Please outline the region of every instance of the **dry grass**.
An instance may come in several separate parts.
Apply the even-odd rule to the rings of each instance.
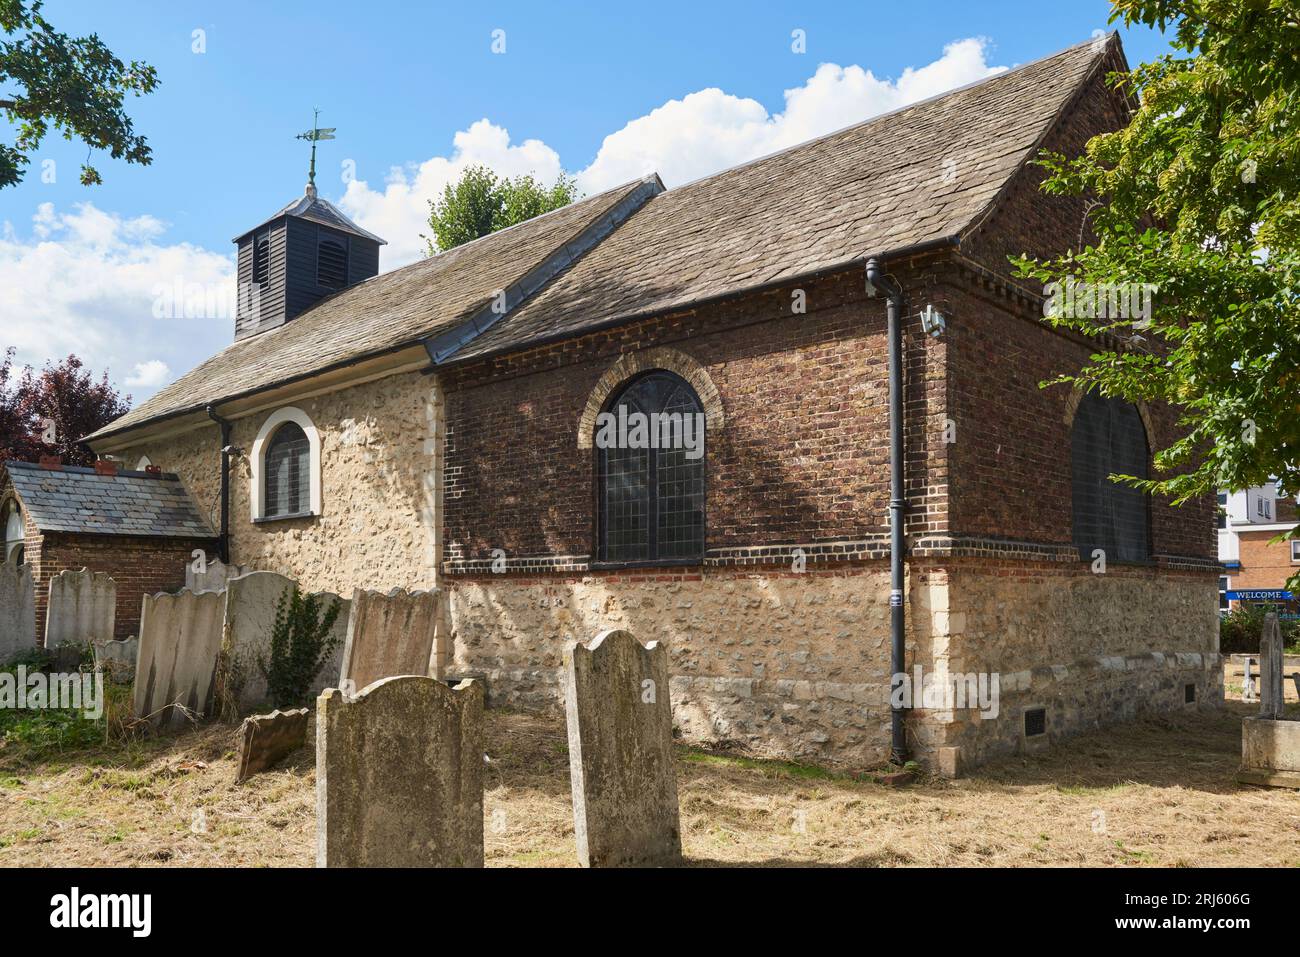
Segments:
[[[1231,704],[1223,713],[1126,726],[1075,738],[1069,747],[984,767],[975,777],[955,782],[927,779],[900,790],[807,766],[682,750],[679,777],[684,845],[690,863],[698,865],[1104,865],[1295,865],[1300,863],[1300,792],[1240,787],[1232,781],[1239,754],[1241,704]],[[234,786],[233,727],[220,725],[110,751],[73,754],[35,765],[0,749],[0,866],[82,865],[310,866],[314,858],[314,751],[309,745],[276,770]],[[574,861],[566,744],[561,721],[493,710],[489,715],[485,837],[489,866],[570,866]]]

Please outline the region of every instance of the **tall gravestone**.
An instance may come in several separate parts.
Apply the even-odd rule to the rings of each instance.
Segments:
[[[50,579],[48,587],[48,600],[45,627],[45,648],[54,649],[65,643],[82,645],[113,640],[115,636],[116,584],[107,572],[82,570],[64,570]]]
[[[212,716],[215,672],[222,638],[226,592],[206,592],[197,594],[183,590],[176,594],[145,595],[143,599],[134,692],[134,714],[164,727],[181,726],[188,720],[186,712],[171,705],[180,705],[195,715]]]
[[[441,632],[441,594],[440,590],[414,591],[394,589],[387,594],[359,589],[353,594],[340,672],[340,684],[350,681],[355,689],[362,689],[382,678],[404,675],[417,675],[441,678],[445,672],[446,651],[444,638]]]
[[[575,833],[579,863],[585,867],[620,866],[664,866],[679,863],[682,854],[669,685],[667,648],[657,642],[644,646],[626,631],[615,630],[601,633],[587,647],[573,642],[565,648],[566,706]]]
[[[1284,697],[1284,645],[1278,618],[1276,612],[1270,612],[1265,617],[1261,636],[1260,653],[1260,717],[1276,719],[1281,718],[1285,712]]]
[[[0,562],[0,663],[21,652],[36,648],[35,593],[31,565],[18,565],[8,562]]]
[[[381,679],[353,698],[330,688],[317,701],[317,865],[323,867],[479,867],[483,865],[483,722],[484,690],[481,682],[469,680],[452,689],[439,680],[418,675]]]
[[[268,693],[267,683],[258,664],[259,660],[269,661],[271,640],[278,602],[296,585],[293,580],[274,572],[256,571],[232,578],[226,584],[227,598],[218,683],[218,699],[227,707],[241,714],[266,702]],[[336,601],[340,609],[331,631],[335,647],[317,674],[310,690],[316,693],[338,685],[349,616],[350,602],[330,593],[318,593],[322,617]]]

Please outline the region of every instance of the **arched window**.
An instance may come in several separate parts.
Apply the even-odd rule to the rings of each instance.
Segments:
[[[0,561],[22,564],[25,557],[24,543],[25,539],[24,523],[21,508],[15,498],[9,498],[0,507],[0,540]]]
[[[599,503],[599,558],[607,562],[697,561],[703,559],[705,536],[705,417],[697,394],[680,375],[656,369],[635,378],[614,394],[597,420],[595,438]]]
[[[269,237],[265,234],[255,240],[253,263],[253,282],[263,286],[269,279],[270,250],[269,243]]]
[[[310,477],[310,445],[304,430],[297,423],[289,422],[280,426],[274,434],[265,452],[265,517],[276,517],[301,514],[309,512]]]
[[[1143,561],[1150,557],[1149,532],[1149,499],[1145,493],[1128,485],[1111,481],[1109,476],[1116,473],[1147,479],[1149,450],[1145,429],[1137,407],[1128,403],[1089,392],[1082,398],[1073,421],[1072,432],[1073,542],[1078,547],[1081,559],[1092,560],[1094,550],[1102,548],[1108,561]]]
[[[319,432],[306,413],[295,407],[284,407],[271,414],[263,424],[252,446],[250,494],[251,517],[254,522],[281,518],[302,517],[321,514],[321,442]]]

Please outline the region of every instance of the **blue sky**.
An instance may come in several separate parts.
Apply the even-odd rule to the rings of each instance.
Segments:
[[[621,5],[275,2],[98,2],[47,0],[45,15],[69,33],[97,32],[120,57],[145,59],[157,68],[162,85],[128,109],[154,150],[154,164],[139,168],[96,156],[105,185],[84,189],[76,180],[86,147],[49,138],[21,186],[0,191],[0,347],[15,345],[21,361],[39,364],[73,349],[139,400],[229,342],[229,317],[166,318],[155,315],[160,289],[181,283],[208,287],[230,281],[232,239],[302,192],[307,148],[292,137],[310,126],[314,105],[339,138],[320,147],[317,179],[322,192],[390,242],[381,267],[392,268],[419,254],[418,231],[426,199],[468,162],[481,160],[507,172],[574,173],[589,193],[656,168],[670,186],[1053,52],[1108,28],[1106,2],[687,3]],[[1167,49],[1158,33],[1121,32],[1131,64]],[[804,30],[806,53],[792,51],[794,30]],[[504,31],[505,53],[492,52],[496,30]],[[51,159],[54,183],[41,174]]]

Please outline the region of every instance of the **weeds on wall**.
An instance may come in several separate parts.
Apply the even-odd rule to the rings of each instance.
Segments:
[[[275,620],[271,635],[269,660],[259,654],[258,666],[267,683],[269,696],[276,709],[300,706],[309,700],[311,688],[318,674],[337,646],[339,639],[332,632],[341,607],[338,600],[333,600],[330,607],[322,613],[322,597],[315,595],[303,595],[296,585],[284,591],[277,604]]]

